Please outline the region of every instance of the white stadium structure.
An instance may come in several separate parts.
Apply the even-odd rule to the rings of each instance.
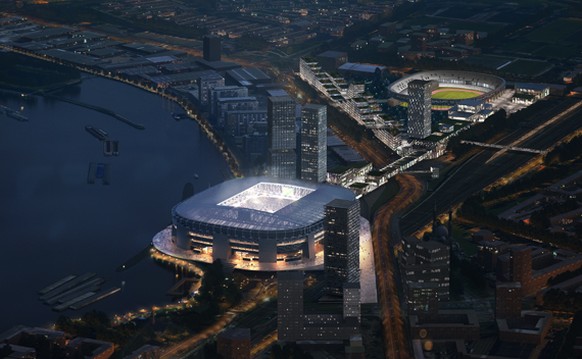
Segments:
[[[480,95],[473,98],[487,100],[494,97],[504,90],[506,84],[504,79],[494,75],[468,71],[444,70],[434,70],[432,71],[425,71],[416,73],[398,80],[391,84],[388,89],[391,96],[404,101],[408,101],[408,83],[414,80],[435,81],[439,83],[439,88],[458,89],[480,92]],[[443,104],[452,105],[465,99],[433,99],[433,104]]]
[[[286,180],[263,177],[250,177],[226,181],[199,193],[175,206],[172,210],[172,225],[157,234],[153,240],[153,244],[159,251],[175,257],[202,262],[211,262],[216,259],[225,260],[238,269],[271,271],[297,269],[321,269],[323,262],[323,249],[325,205],[335,199],[355,200],[354,192],[339,186],[307,182],[296,180]],[[369,236],[369,230],[364,234]]]

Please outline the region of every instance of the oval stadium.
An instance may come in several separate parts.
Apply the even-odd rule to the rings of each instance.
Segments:
[[[432,71],[425,71],[416,73],[398,80],[391,84],[388,88],[390,96],[394,97],[402,101],[408,101],[408,83],[414,80],[434,81],[438,82],[438,88],[432,92],[432,102],[436,105],[454,105],[462,100],[471,99],[480,99],[486,101],[494,97],[505,89],[505,81],[503,78],[493,75],[467,71],[443,70],[436,70]]]
[[[339,186],[307,182],[296,180],[287,180],[262,177],[250,177],[241,179],[230,180],[198,193],[175,206],[172,210],[172,225],[157,234],[153,240],[154,246],[161,252],[179,258],[204,262],[211,262],[216,259],[226,260],[238,269],[272,271],[294,269],[315,269],[323,264],[323,249],[325,205],[335,199],[355,200],[354,192]]]

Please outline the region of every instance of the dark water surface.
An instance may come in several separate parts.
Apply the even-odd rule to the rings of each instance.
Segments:
[[[0,94],[0,104],[15,109],[21,108],[30,121],[21,122],[0,113],[0,333],[16,324],[44,325],[60,315],[38,301],[37,291],[67,275],[94,272],[107,280],[103,287],[120,286],[122,281],[126,283],[123,291],[78,312],[67,311],[62,314],[77,316],[86,310],[99,309],[111,314],[169,302],[166,292],[174,282],[174,274],[153,262],[149,257],[125,272],[116,272],[116,268],[148,245],[153,235],[170,223],[170,210],[181,198],[184,185],[190,181],[197,191],[224,180],[229,173],[225,161],[192,121],[174,121],[171,112],[183,112],[177,106],[157,96],[124,84],[100,78],[86,78],[81,85],[67,89],[59,94],[82,102],[107,108],[145,126],[145,130],[135,129],[107,115],[72,104],[40,97],[29,100]],[[102,144],[85,130],[87,124],[107,131],[111,139],[119,140],[119,157],[104,157]],[[110,164],[110,185],[87,183],[89,162]]]

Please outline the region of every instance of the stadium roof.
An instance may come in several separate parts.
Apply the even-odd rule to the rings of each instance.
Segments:
[[[382,65],[372,64],[358,63],[354,63],[348,62],[342,65],[338,68],[339,70],[348,71],[362,72],[367,73],[375,73],[376,69],[384,70],[387,68],[386,67]]]
[[[181,217],[194,221],[220,226],[247,230],[274,231],[297,230],[316,223],[324,218],[324,205],[335,199],[354,200],[355,196],[353,192],[340,186],[312,183],[296,180],[287,180],[264,177],[250,177],[227,181],[195,195],[174,207],[173,212]],[[256,202],[251,206],[255,208],[265,205],[265,211],[250,208],[225,205],[224,202],[231,203],[231,198],[240,194],[246,190],[248,201]],[[273,184],[273,195],[269,197],[253,195],[247,191],[248,189],[259,184]],[[286,188],[282,191],[292,191],[294,187],[299,187],[302,197],[296,200],[283,199],[274,192],[282,188]],[[282,208],[280,203],[273,202],[284,201]],[[266,211],[274,211],[272,214]]]

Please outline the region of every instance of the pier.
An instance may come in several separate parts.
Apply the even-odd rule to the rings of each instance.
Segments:
[[[142,250],[119,266],[117,267],[116,271],[119,272],[126,270],[132,267],[140,262],[141,260],[149,255],[152,248],[152,245],[150,244]]]
[[[70,98],[62,97],[50,94],[45,94],[44,96],[57,100],[70,103],[78,106],[97,111],[110,116],[124,123],[125,123],[134,128],[142,130],[146,128],[143,125],[132,121],[117,113],[106,108],[85,103]]]
[[[73,275],[69,275],[38,291],[40,300],[45,304],[51,306],[54,311],[60,312],[69,309],[76,310],[82,308],[119,292],[122,288],[116,287],[110,288],[103,292],[100,292],[105,281],[102,277],[97,277],[95,273],[86,273],[79,276]]]
[[[62,293],[53,297],[44,300],[45,303],[49,305],[53,305],[58,302],[65,301],[69,297],[73,295],[79,295],[87,291],[98,290],[105,281],[101,278],[96,278],[91,280]]]
[[[39,291],[38,292],[39,295],[44,295],[62,285],[65,283],[70,281],[77,277],[74,275],[68,275],[62,279],[44,288]]]
[[[83,308],[89,305],[106,298],[122,290],[118,287],[114,287],[116,288],[111,288],[107,290],[102,293],[94,295],[85,299],[70,306],[70,309],[74,310],[78,310]]]
[[[88,292],[69,300],[69,301],[62,304],[57,305],[53,307],[53,311],[61,312],[67,309],[72,305],[78,302],[88,298],[94,295],[96,293],[94,292]]]
[[[91,126],[85,126],[85,130],[100,141],[104,141],[108,139],[108,133],[102,129]]]
[[[29,119],[19,111],[10,108],[2,105],[0,105],[0,113],[17,120],[21,122],[25,122]]]
[[[53,297],[73,288],[78,285],[83,283],[88,280],[96,276],[96,273],[86,273],[66,283],[55,288],[40,296],[40,300],[44,301],[48,299]]]

